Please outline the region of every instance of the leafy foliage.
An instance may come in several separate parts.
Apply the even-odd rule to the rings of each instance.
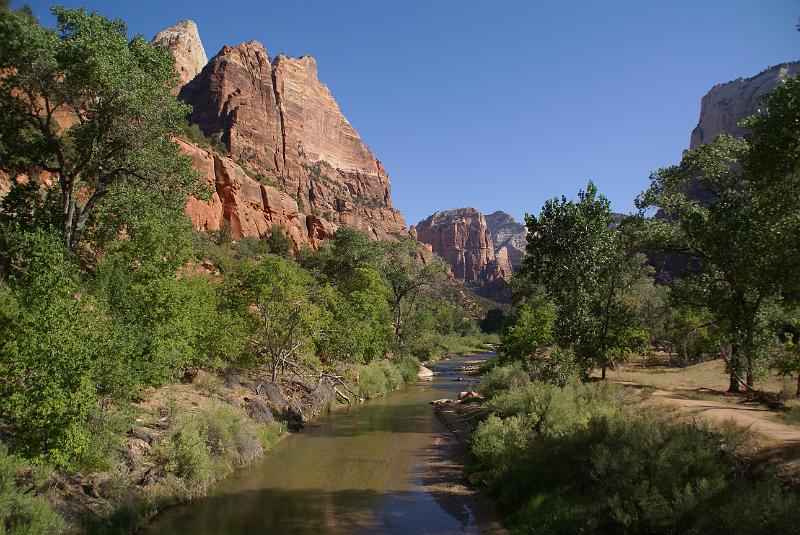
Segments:
[[[601,532],[649,533],[768,532],[791,532],[798,520],[797,498],[779,487],[770,477],[746,478],[732,459],[740,440],[734,431],[718,437],[688,426],[676,425],[645,414],[636,414],[624,405],[620,388],[609,383],[570,384],[564,389],[540,381],[494,391],[490,404],[493,414],[479,424],[472,438],[472,450],[484,471],[483,477],[507,518],[511,531],[544,533]]]
[[[175,99],[170,90],[178,82],[172,59],[165,50],[152,46],[140,35],[128,40],[125,26],[120,20],[110,20],[96,13],[54,7],[57,30],[44,28],[24,14],[11,10],[0,10],[0,67],[5,73],[0,82],[0,109],[4,118],[0,131],[0,158],[14,170],[40,169],[55,175],[61,195],[60,229],[64,242],[75,250],[98,205],[121,183],[134,180],[152,190],[194,191],[196,176],[186,158],[180,156],[171,137],[182,132],[189,108]]]

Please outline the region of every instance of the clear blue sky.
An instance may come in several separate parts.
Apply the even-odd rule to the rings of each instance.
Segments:
[[[271,54],[312,55],[317,59],[322,80],[327,83],[345,114],[390,173],[395,204],[412,224],[437,210],[473,206],[488,214],[500,208],[520,219],[525,212],[537,213],[545,199],[560,194],[574,195],[591,177],[621,213],[632,210],[634,197],[646,186],[649,172],[679,160],[697,120],[701,97],[715,84],[755,74],[771,65],[800,58],[800,34],[795,29],[800,13],[798,0],[536,1],[403,0],[229,1],[61,1],[68,6],[80,5],[126,21],[130,32],[152,37],[157,31],[187,17],[196,21],[209,58],[223,46],[253,39],[263,42]],[[52,24],[46,0],[28,2],[44,24]]]

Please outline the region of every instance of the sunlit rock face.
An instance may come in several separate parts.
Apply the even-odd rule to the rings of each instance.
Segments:
[[[434,253],[443,258],[449,266],[454,278],[463,281],[480,294],[490,298],[503,300],[507,298],[503,283],[511,278],[512,268],[506,248],[498,255],[495,250],[492,236],[485,216],[473,208],[460,209],[438,212],[415,225],[413,234],[419,242],[430,245]]]
[[[195,23],[191,20],[184,20],[160,32],[153,38],[152,43],[166,47],[175,59],[175,67],[180,77],[180,84],[174,89],[175,93],[185,84],[198,75],[208,60]]]
[[[691,135],[690,148],[694,149],[701,145],[709,143],[718,135],[724,133],[740,136],[745,132],[738,124],[742,119],[754,114],[763,106],[760,102],[761,97],[774,90],[784,77],[792,77],[800,74],[800,62],[791,62],[770,67],[757,75],[749,78],[741,78],[714,86],[702,99],[699,120]]]
[[[221,218],[230,223],[233,235],[252,236],[263,235],[276,222],[288,227],[297,243],[315,246],[332,235],[340,225],[361,229],[375,240],[401,236],[407,233],[403,215],[392,206],[390,177],[342,113],[326,85],[318,79],[316,60],[308,56],[297,58],[279,56],[273,60],[262,43],[251,41],[235,46],[225,46],[187,83],[180,88],[179,97],[194,107],[188,120],[198,126],[204,134],[226,148],[230,155],[208,155],[217,162],[213,180],[228,180],[214,185],[219,200],[213,197],[209,200],[191,199],[188,208],[197,226],[216,225],[216,214],[206,220],[204,214],[219,213],[219,205],[238,208],[223,208]],[[255,188],[256,183],[270,200],[269,206],[279,204],[282,208],[258,215]],[[203,176],[210,178],[207,159],[196,154],[192,158]],[[240,214],[243,200],[248,200],[247,218]],[[191,150],[185,141],[184,151],[205,151],[196,146]]]

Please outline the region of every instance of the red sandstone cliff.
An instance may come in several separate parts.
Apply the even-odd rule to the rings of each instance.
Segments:
[[[280,56],[271,61],[265,46],[252,40],[235,47],[225,47],[190,81],[180,88],[179,97],[195,108],[190,118],[208,137],[218,137],[230,152],[230,158],[211,154],[187,142],[182,143],[183,151],[190,155],[216,194],[209,202],[191,198],[187,208],[198,229],[218,227],[220,218],[230,221],[234,237],[263,235],[274,224],[285,226],[297,244],[318,242],[329,237],[338,226],[356,227],[377,240],[402,235],[406,230],[404,218],[391,204],[389,176],[343,115],[327,87],[318,79],[316,61],[310,57],[292,58]]]
[[[419,242],[430,245],[434,253],[443,258],[450,267],[454,277],[463,281],[480,294],[491,298],[503,300],[507,298],[503,282],[509,279],[512,273],[512,266],[506,252],[500,255],[496,254],[492,236],[486,218],[478,211],[472,208],[459,209],[436,213],[416,225],[412,234]]]

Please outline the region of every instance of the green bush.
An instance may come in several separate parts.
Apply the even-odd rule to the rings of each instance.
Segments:
[[[498,393],[528,385],[531,381],[529,374],[523,369],[523,365],[519,361],[505,366],[496,366],[483,375],[481,382],[481,390],[487,397],[491,397]]]
[[[575,353],[571,350],[555,346],[541,352],[534,358],[530,360],[531,375],[536,379],[549,383],[555,384],[562,388],[571,382],[586,378],[588,371],[580,361],[576,358]]]
[[[276,442],[281,430],[276,426],[265,426],[254,423],[240,410],[225,404],[218,404],[205,411],[196,411],[174,415],[175,423],[171,428],[167,437],[158,453],[158,457],[166,471],[183,480],[183,485],[189,495],[201,494],[216,480],[225,476],[250,459],[254,447],[264,450],[272,446]]]
[[[375,397],[400,388],[406,383],[414,380],[418,374],[419,361],[413,357],[407,356],[396,357],[393,361],[386,360],[374,361],[367,365],[358,366],[358,376],[359,394],[365,398]]]
[[[43,483],[42,478],[38,472],[25,465],[20,459],[10,454],[5,446],[0,443],[0,534],[17,535],[31,535],[43,533],[53,533],[59,531],[63,526],[63,520],[54,512],[45,499],[37,494],[36,489]]]
[[[622,402],[620,387],[605,383],[570,383],[564,388],[538,381],[504,391],[496,391],[489,404],[495,413],[479,424],[472,438],[472,450],[485,473],[490,491],[497,499],[512,532],[558,533],[590,532],[613,533],[779,533],[792,532],[800,521],[800,502],[768,478],[745,477],[732,460],[741,439],[734,432],[719,437],[692,427],[672,424],[653,416],[631,412]]]
[[[419,360],[412,356],[408,355],[396,356],[393,363],[399,370],[404,383],[410,383],[417,379],[419,371],[420,364]]]

